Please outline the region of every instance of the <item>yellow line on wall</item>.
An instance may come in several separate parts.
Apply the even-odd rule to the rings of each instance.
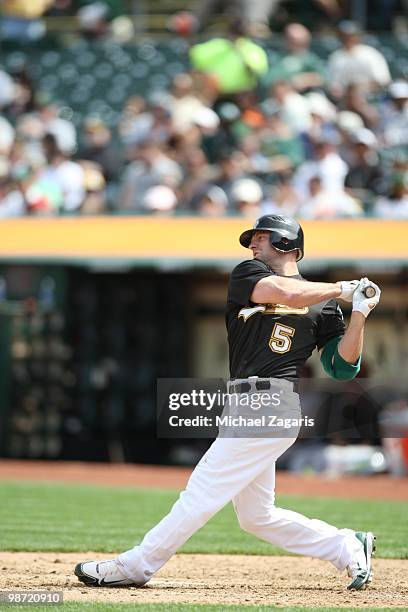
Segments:
[[[114,258],[151,259],[167,257],[181,259],[244,259],[249,252],[238,244],[238,235],[252,225],[252,220],[229,218],[216,219],[141,217],[104,217],[68,218],[30,218],[2,220],[0,224],[0,258],[26,257],[59,258]],[[335,221],[310,221],[302,223],[305,233],[305,258],[310,259],[393,259],[408,260],[408,221],[358,220],[339,220]]]

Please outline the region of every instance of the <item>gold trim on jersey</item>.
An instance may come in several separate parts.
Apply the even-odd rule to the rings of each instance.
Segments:
[[[299,308],[291,307],[281,304],[268,304],[264,305],[259,305],[251,307],[249,306],[241,309],[238,314],[238,320],[241,316],[245,322],[253,315],[257,313],[262,313],[263,315],[274,314],[294,314],[303,315],[308,313],[309,309],[307,306]]]
[[[299,307],[299,308],[287,306],[282,304],[267,304],[265,310],[262,314],[307,314],[309,311],[309,307],[305,306],[306,307]]]

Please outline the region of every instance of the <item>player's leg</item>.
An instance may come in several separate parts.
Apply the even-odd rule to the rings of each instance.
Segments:
[[[358,555],[364,553],[361,541],[357,539],[354,531],[349,529],[339,529],[323,521],[306,517],[296,512],[276,507],[274,503],[275,499],[275,464],[269,466],[259,475],[232,500],[241,527],[245,530],[260,538],[288,551],[329,561],[339,570],[343,570],[351,566]],[[367,571],[372,571],[370,566]]]
[[[203,457],[192,474],[185,489],[167,516],[147,533],[140,544],[120,555],[113,561],[105,562],[112,564],[104,566],[95,562],[86,562],[77,565],[76,574],[80,580],[88,584],[107,584],[123,580],[122,584],[144,585],[158,569],[201,527],[259,474],[264,471],[267,465],[275,460],[293,443],[293,439],[218,438]],[[109,577],[105,579],[102,573],[109,570]]]

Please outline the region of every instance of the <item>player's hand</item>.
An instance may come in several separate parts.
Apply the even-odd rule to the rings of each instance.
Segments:
[[[372,310],[376,307],[380,300],[381,292],[380,288],[374,283],[367,278],[362,278],[359,283],[358,286],[353,295],[352,304],[353,302],[352,311],[356,311],[361,312],[366,318]],[[371,297],[366,297],[364,292],[367,287],[371,287],[375,290],[375,294]]]
[[[347,302],[352,302],[354,292],[358,286],[360,281],[358,280],[353,280],[351,281],[341,281],[339,282],[341,289],[341,293],[339,297],[339,298]]]

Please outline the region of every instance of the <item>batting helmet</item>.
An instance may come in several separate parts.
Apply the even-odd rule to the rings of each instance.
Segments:
[[[279,251],[288,252],[298,250],[297,262],[304,257],[304,238],[303,231],[300,225],[295,219],[288,217],[273,215],[266,215],[259,218],[251,229],[244,231],[240,236],[239,240],[241,245],[248,248],[251,242],[252,236],[255,231],[266,231],[270,232],[270,245]]]

